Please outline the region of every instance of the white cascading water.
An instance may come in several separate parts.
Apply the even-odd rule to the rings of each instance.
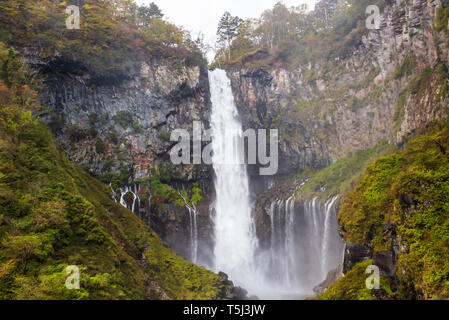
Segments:
[[[190,233],[190,261],[194,263],[198,263],[198,226],[197,222],[198,218],[198,211],[194,203],[189,203],[182,193],[178,191],[178,195],[182,198],[185,204],[185,206],[188,210],[189,212],[189,217],[190,227],[189,225]]]
[[[117,202],[117,195],[115,191],[112,186],[112,183],[109,184],[109,185],[111,192],[112,196],[112,200],[115,202]]]
[[[331,266],[329,264],[329,256],[330,252],[329,247],[329,243],[331,239],[331,233],[333,229],[332,223],[332,219],[334,212],[334,205],[339,196],[334,196],[328,200],[325,204],[324,212],[325,214],[324,224],[323,239],[322,247],[321,252],[321,274],[324,279],[330,269],[329,268],[335,267],[335,265]]]
[[[140,198],[138,194],[140,187],[139,185],[134,184],[134,186],[132,187],[125,186],[120,188],[120,198],[119,203],[124,207],[131,210],[133,213],[137,213],[139,211],[140,207],[140,202],[141,202]],[[125,200],[125,195],[128,193],[132,194],[133,198],[133,201],[131,207],[129,207]],[[112,191],[114,199],[116,198],[116,194],[112,187],[110,183],[110,187]]]
[[[189,207],[188,210],[189,210],[190,224],[190,238],[191,246],[190,244],[191,250],[191,260],[194,264],[198,262],[198,225],[197,227],[198,213],[196,209],[197,208],[193,208]]]
[[[306,202],[302,205],[297,207],[292,196],[286,200],[274,200],[267,210],[270,217],[271,229],[271,241],[268,274],[268,280],[276,284],[277,293],[286,297],[305,297],[313,294],[313,288],[325,279],[329,271],[337,267],[342,260],[343,244],[338,234],[335,204],[338,197],[336,196],[329,199],[323,206],[317,198]]]
[[[226,272],[236,284],[263,299],[301,298],[313,295],[313,287],[325,279],[327,272],[336,267],[341,261],[343,245],[338,233],[335,204],[338,197],[331,198],[322,206],[318,199],[307,201],[301,206],[295,206],[294,194],[286,200],[275,200],[268,209],[271,225],[271,245],[268,251],[258,251],[258,242],[254,230],[254,224],[250,202],[249,185],[246,165],[242,165],[244,156],[238,153],[238,144],[243,134],[232,92],[230,81],[224,70],[216,70],[209,73],[212,107],[211,123],[213,139],[212,143],[213,155],[212,159],[216,177],[215,184],[216,194],[214,223],[215,227],[215,270]]]
[[[244,164],[244,155],[237,152],[239,149],[237,144],[243,134],[242,126],[238,117],[238,112],[234,100],[229,79],[224,70],[216,70],[209,73],[212,106],[211,125],[213,139],[212,143],[213,155],[212,160],[216,176],[215,185],[216,194],[214,223],[215,227],[215,246],[214,250],[216,271],[225,271],[236,284],[244,287],[252,293],[258,281],[254,263],[254,257],[257,241],[254,230],[249,199],[249,184],[246,166]]]

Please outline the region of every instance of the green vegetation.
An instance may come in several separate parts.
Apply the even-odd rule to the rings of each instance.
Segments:
[[[361,179],[366,168],[375,160],[381,156],[392,152],[396,148],[384,140],[371,149],[355,151],[353,154],[340,160],[333,165],[316,172],[310,171],[304,171],[298,178],[311,178],[298,192],[297,199],[310,199],[318,196],[322,201],[328,200],[331,196],[338,195],[342,197],[348,193]]]
[[[163,20],[161,11],[154,4],[149,7],[139,7],[131,0],[115,0],[111,1],[93,0],[80,0],[80,30],[69,30],[65,27],[68,16],[65,12],[66,8],[70,5],[69,1],[33,0],[0,1],[0,41],[17,48],[27,47],[32,48],[34,53],[54,64],[54,69],[64,71],[70,70],[77,73],[83,70],[88,70],[94,81],[110,82],[128,78],[130,70],[135,70],[140,66],[139,61],[143,61],[153,58],[166,58],[175,64],[181,61],[199,61],[204,64],[196,44],[190,38],[188,33]],[[55,52],[59,53],[59,59],[54,58]]]
[[[396,128],[400,129],[399,128],[403,119],[404,114],[405,110],[404,110],[407,98],[409,93],[408,90],[403,90],[399,95],[398,100],[393,117],[393,118]]]
[[[106,145],[105,145],[104,141],[99,138],[97,138],[95,144],[96,152],[100,154],[102,154],[104,153],[106,149]]]
[[[430,67],[428,66],[421,71],[419,75],[410,81],[408,88],[409,88],[411,94],[415,94],[415,95],[420,92],[422,92],[427,88],[430,79],[434,73],[434,70]]]
[[[107,184],[111,183],[111,184],[114,189],[118,189],[121,186],[128,185],[130,178],[132,174],[131,169],[122,162],[120,162],[118,169],[119,173],[114,173],[112,169],[114,165],[115,160],[113,158],[109,158],[106,162],[103,168],[103,174],[99,178],[103,183]]]
[[[88,136],[87,130],[84,129],[77,124],[68,124],[66,127],[66,133],[68,137],[71,142],[78,142],[83,140],[87,138]]]
[[[197,183],[194,183],[192,189],[188,195],[184,190],[178,191],[176,190],[168,184],[164,184],[161,180],[165,178],[166,181],[169,181],[164,175],[156,172],[156,170],[153,170],[151,178],[149,179],[151,187],[153,194],[153,204],[157,206],[157,210],[161,212],[165,211],[166,205],[170,203],[179,207],[183,207],[186,205],[185,200],[189,206],[197,205],[202,199],[202,191],[199,187]]]
[[[249,68],[268,67],[281,64],[292,69],[299,65],[306,65],[310,62],[325,61],[332,62],[335,58],[344,59],[354,52],[360,44],[362,37],[367,31],[365,25],[366,15],[365,11],[368,5],[378,5],[381,11],[385,4],[385,0],[352,0],[341,2],[335,6],[323,0],[318,2],[314,12],[307,14],[304,7],[288,8],[281,2],[276,3],[273,9],[265,11],[259,19],[244,21],[233,37],[233,42],[229,45],[224,43],[221,50],[218,54],[216,60],[211,67],[224,66],[228,68]]]
[[[435,26],[436,30],[445,32],[447,35],[448,29],[449,11],[449,7],[444,7],[442,6],[437,8]]]
[[[38,108],[32,82],[25,66],[21,65],[15,57],[14,51],[0,44],[0,100],[0,299],[159,299],[163,298],[186,299],[215,299],[219,291],[229,289],[222,286],[218,275],[196,266],[178,256],[161,241],[159,237],[131,212],[108,198],[107,187],[64,158],[46,127],[31,116],[31,110]],[[68,275],[65,271],[68,265],[77,265],[81,271],[80,290],[67,290],[64,284]]]
[[[400,93],[394,115],[393,119],[398,130],[402,121],[405,110],[404,110],[408,97],[413,96],[413,101],[421,101],[424,96],[427,95],[434,98],[431,103],[437,104],[438,103],[442,103],[447,96],[448,92],[447,77],[446,78],[447,71],[445,66],[440,64],[434,68],[428,66],[422,69],[408,84],[406,88]],[[403,73],[408,75],[411,70],[409,67],[404,67],[404,64],[408,66],[414,62],[407,61],[407,58],[402,65],[396,70],[395,75],[402,76]],[[438,92],[438,95],[433,93]]]
[[[137,120],[136,121],[130,111],[118,111],[113,117],[112,119],[117,123],[124,129],[133,128],[133,129],[136,133],[140,133],[142,131],[142,127]]]
[[[337,283],[333,285],[323,294],[316,298],[316,300],[375,300],[378,298],[373,294],[393,296],[395,295],[391,290],[387,280],[381,277],[380,282],[380,290],[369,290],[366,286],[366,280],[370,274],[365,274],[367,267],[371,266],[373,261],[369,260],[358,264],[341,279]]]
[[[400,281],[400,290],[404,291],[410,287],[427,299],[449,299],[449,209],[447,199],[449,199],[449,158],[447,152],[449,148],[449,131],[447,122],[429,128],[426,135],[422,135],[408,143],[404,151],[381,158],[368,168],[363,178],[344,200],[340,211],[338,220],[345,234],[345,240],[361,244],[370,241],[376,251],[387,251],[391,245],[391,239],[383,227],[390,222],[398,233],[399,245],[405,249],[400,251],[397,275]]]
[[[416,57],[413,53],[405,57],[401,64],[397,65],[396,69],[393,75],[394,80],[395,79],[399,79],[403,77],[404,76],[409,76],[413,74],[415,67],[416,69],[417,60],[416,62]]]

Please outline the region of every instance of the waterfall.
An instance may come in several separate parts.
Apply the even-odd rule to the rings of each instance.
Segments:
[[[134,185],[133,200],[131,212],[136,213],[135,209],[137,203],[137,210],[141,209],[140,208],[140,199],[138,195],[138,187],[135,183]]]
[[[214,252],[215,264],[215,271],[225,271],[235,283],[263,299],[304,298],[313,294],[313,287],[323,281],[329,271],[341,263],[343,244],[338,234],[335,204],[338,197],[332,197],[322,206],[318,198],[306,201],[300,205],[295,200],[296,191],[287,198],[276,199],[267,205],[271,234],[269,238],[270,246],[266,248],[260,248],[255,233],[255,225],[250,202],[249,184],[247,170],[243,160],[244,155],[238,152],[243,134],[232,92],[230,81],[224,71],[216,70],[209,73],[212,107],[211,122],[212,132],[213,166],[215,173],[215,183],[216,197],[214,205],[214,222],[215,244]],[[296,187],[301,188],[307,181]],[[268,188],[274,187],[270,181]]]
[[[277,200],[272,202],[270,206],[269,213],[271,226],[270,261],[268,272],[268,279],[276,283],[277,290],[294,290],[299,287],[297,281],[297,260],[295,254],[296,247],[295,238],[295,203],[294,194],[286,200]]]
[[[237,152],[239,146],[238,142],[243,135],[242,126],[238,118],[238,114],[232,93],[230,81],[224,70],[216,70],[209,73],[212,107],[211,121],[213,158],[212,156],[213,167],[216,175],[215,182],[216,193],[214,222],[215,242],[214,254],[216,270],[227,272],[234,282],[250,291],[260,282],[256,275],[254,263],[254,257],[257,241],[254,230],[249,197],[249,184],[247,170],[243,160],[244,155]]]
[[[185,206],[188,210],[189,211],[190,233],[190,251],[191,255],[190,259],[193,263],[197,263],[198,261],[198,227],[197,223],[198,217],[198,212],[194,203],[190,204],[189,203],[182,193],[178,191],[178,195],[182,198],[185,204]]]
[[[286,283],[290,285],[295,282],[294,265],[295,261],[294,254],[295,243],[294,242],[294,221],[295,223],[294,217],[295,203],[294,196],[291,196],[286,202],[286,207],[285,230],[285,260],[286,258],[285,267],[285,271]]]
[[[117,202],[117,195],[115,191],[112,186],[112,183],[109,184],[112,195],[112,200],[115,202]]]
[[[119,201],[122,206],[126,208],[131,210],[133,213],[137,213],[135,212],[136,202],[138,207],[140,207],[140,199],[138,195],[138,188],[135,184],[134,187],[134,192],[132,187],[125,186],[120,188],[120,199]],[[124,198],[127,193],[131,193],[133,196],[133,201],[131,207],[129,207]]]
[[[125,199],[124,201],[124,196],[129,192],[129,188],[127,187],[121,187],[120,190],[120,195],[121,193],[120,199],[120,203],[123,207],[128,208],[128,204],[127,206]]]
[[[329,242],[331,237],[332,225],[331,225],[333,213],[335,217],[336,212],[334,210],[334,205],[339,196],[336,196],[329,199],[326,203],[324,212],[325,216],[324,225],[324,231],[322,239],[321,262],[321,272],[322,277],[326,277],[326,276],[330,269],[336,266],[329,265]]]
[[[273,200],[267,209],[270,220],[271,240],[269,254],[269,266],[267,270],[267,281],[274,283],[273,287],[277,294],[281,294],[285,297],[298,297],[312,295],[314,286],[322,282],[326,277],[328,272],[338,266],[342,262],[343,243],[338,234],[335,204],[338,196],[332,197],[322,206],[318,198],[306,201],[300,206],[295,204],[294,194],[285,200]]]
[[[198,213],[196,209],[197,208],[193,208],[189,207],[190,223],[190,228],[191,248],[191,261],[195,263],[197,263],[198,259],[198,230],[197,221]]]

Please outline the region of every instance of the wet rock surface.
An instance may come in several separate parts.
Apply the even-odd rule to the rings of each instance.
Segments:
[[[39,92],[41,103],[49,108],[37,115],[47,123],[70,160],[80,164],[107,183],[120,180],[119,188],[126,187],[140,196],[139,200],[135,202],[131,193],[125,195],[124,201],[129,209],[134,208],[134,212],[146,222],[178,253],[189,260],[191,254],[189,249],[190,233],[189,213],[187,209],[168,204],[163,210],[147,200],[151,195],[151,185],[143,192],[146,183],[138,183],[152,175],[152,170],[158,170],[176,190],[190,190],[194,183],[199,183],[205,199],[199,204],[199,251],[205,253],[201,260],[207,263],[213,246],[209,206],[214,194],[212,181],[213,171],[211,167],[206,165],[197,165],[173,166],[170,160],[170,150],[176,144],[170,141],[170,133],[176,129],[185,129],[192,135],[193,120],[200,121],[207,127],[211,108],[208,77],[206,66],[174,65],[168,61],[155,59],[140,63],[140,69],[130,70],[127,78],[110,80],[93,78],[88,71],[69,61],[50,62],[37,59],[30,51],[27,58],[33,67],[44,75],[43,89]],[[117,187],[113,191],[116,201],[120,200],[121,194]]]
[[[236,300],[258,300],[257,297],[251,296],[253,297],[248,297],[248,292],[244,289],[243,288],[234,286],[233,282],[229,280],[229,278],[227,274],[223,272],[219,272],[219,276],[221,277],[222,281],[222,285],[225,286],[222,290],[219,295],[219,298],[223,299]]]
[[[344,276],[343,271],[343,264],[340,264],[338,267],[330,271],[327,276],[325,280],[314,288],[314,292],[316,295],[320,295],[326,291],[334,284]]]
[[[441,83],[434,79],[430,91],[406,101],[399,129],[394,119],[400,93],[407,88],[408,82],[426,66],[433,66],[438,62],[437,47],[443,52],[439,57],[446,57],[446,44],[439,40],[439,36],[434,37],[434,21],[437,7],[442,3],[438,0],[430,1],[419,0],[409,3],[403,2],[399,4],[390,1],[384,8],[380,29],[367,32],[362,38],[358,46],[352,48],[352,53],[348,58],[335,60],[331,68],[335,71],[330,74],[325,72],[330,62],[322,61],[292,69],[285,66],[270,66],[260,69],[228,70],[244,129],[259,129],[274,128],[279,129],[280,139],[280,156],[279,175],[294,173],[306,168],[321,168],[330,165],[353,150],[371,148],[382,139],[388,139],[400,144],[417,129],[433,120],[445,117],[444,108],[433,93],[440,90]],[[412,76],[395,78],[393,75],[403,59],[412,54],[416,56],[418,62]]]

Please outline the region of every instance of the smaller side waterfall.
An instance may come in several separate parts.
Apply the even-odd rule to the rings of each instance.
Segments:
[[[153,196],[150,183],[147,181],[148,193],[148,212],[140,210],[142,206],[146,207],[139,195],[143,191],[138,183],[131,186],[125,186],[120,188],[120,197],[118,198],[116,193],[110,184],[112,195],[112,199],[139,216],[150,227],[151,223],[149,211],[151,210],[151,203]],[[198,232],[198,219],[199,213],[195,205],[189,203],[182,193],[178,191],[178,195],[182,198],[189,213],[189,240],[190,260],[194,263],[198,263],[198,249],[199,245]]]
[[[336,216],[334,205],[339,196],[334,197],[329,199],[325,204],[324,213],[325,217],[324,224],[324,230],[322,238],[323,238],[321,253],[321,273],[323,280],[327,275],[330,269],[336,267],[336,265],[332,266],[329,265],[329,251],[332,226],[332,218]]]
[[[149,182],[147,182],[148,192],[148,207],[149,213],[151,210],[151,202],[153,194],[151,188],[151,186]],[[148,214],[146,218],[147,218],[147,223],[151,228],[151,223],[150,214]]]
[[[270,218],[271,242],[269,253],[269,266],[267,270],[267,279],[274,284],[283,292],[284,296],[310,295],[313,291],[313,287],[323,281],[326,277],[328,272],[340,264],[343,250],[343,243],[338,233],[338,227],[336,217],[337,213],[335,206],[338,196],[332,197],[323,206],[317,197],[302,204],[295,203],[294,195],[285,200],[273,200],[267,209]]]
[[[140,207],[140,199],[138,195],[139,190],[139,186],[135,184],[133,185],[135,186],[131,187],[126,186],[120,188],[120,198],[119,203],[124,207],[131,210],[134,213],[138,213],[138,211]],[[125,196],[129,193],[133,196],[133,200],[131,205],[129,206],[125,200]],[[136,210],[137,207],[137,212]]]
[[[189,208],[190,222],[190,226],[191,246],[191,258],[192,262],[197,263],[198,257],[198,228],[197,224],[198,214],[196,208]]]
[[[271,227],[270,269],[268,277],[273,281],[280,284],[285,289],[297,286],[296,268],[295,249],[295,204],[294,197],[292,196],[286,200],[276,200],[271,203],[269,212]]]
[[[193,263],[197,263],[198,261],[198,224],[197,226],[198,218],[198,212],[196,207],[194,203],[190,205],[184,196],[179,192],[178,191],[178,195],[184,200],[185,206],[188,210],[189,211],[190,233],[190,247],[191,259],[190,259]]]
[[[115,202],[117,202],[117,195],[115,191],[112,186],[112,183],[109,184],[112,196],[112,200]]]
[[[128,206],[124,198],[125,196],[130,190],[128,187],[121,187],[120,190],[120,195],[121,193],[120,199],[120,203],[123,207],[128,208]]]

